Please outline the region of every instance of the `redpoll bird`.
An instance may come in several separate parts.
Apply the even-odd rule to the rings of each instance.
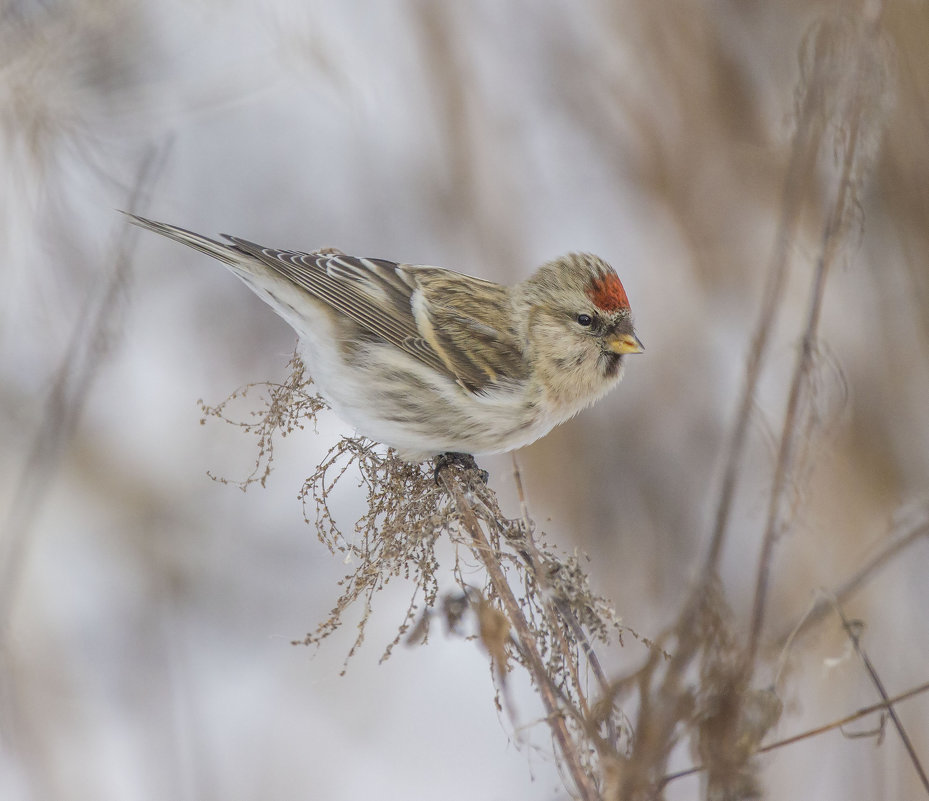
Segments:
[[[408,461],[419,461],[445,453],[486,454],[510,451],[535,441],[603,396],[621,377],[624,355],[642,352],[643,346],[634,332],[628,298],[613,268],[591,254],[571,254],[545,264],[530,278],[509,287],[444,269],[349,256],[330,249],[306,253],[267,248],[226,234],[227,244],[173,226],[130,215],[132,222],[221,260],[296,330],[301,342],[301,354],[321,394],[341,417],[365,436],[393,447]]]

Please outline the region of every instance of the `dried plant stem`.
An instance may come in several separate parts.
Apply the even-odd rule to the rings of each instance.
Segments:
[[[929,519],[924,518],[911,526],[898,536],[891,536],[889,542],[867,561],[850,577],[830,593],[829,597],[820,597],[802,618],[783,630],[777,639],[778,647],[785,647],[812,626],[821,621],[832,608],[831,597],[842,602],[852,595],[892,558],[901,552],[918,539],[929,536]]]
[[[809,92],[801,112],[794,138],[780,206],[781,210],[762,298],[762,305],[750,348],[734,429],[728,445],[723,477],[718,500],[711,540],[702,575],[705,582],[714,573],[719,560],[730,515],[755,396],[766,354],[772,337],[774,322],[781,304],[789,271],[789,256],[801,215],[803,197],[808,183],[809,169],[815,150],[815,141],[811,135],[811,118],[818,111],[813,99],[814,93]]]
[[[882,700],[887,706],[887,712],[896,729],[926,792],[929,796],[929,779],[912,743],[910,738],[905,729],[873,664],[861,645],[858,633],[861,626],[847,619],[840,605],[833,599],[833,607],[839,616],[856,652],[861,659],[870,677]]]
[[[484,565],[494,590],[500,599],[519,642],[529,672],[542,700],[553,737],[575,785],[579,796],[584,801],[597,801],[600,796],[593,782],[584,769],[559,704],[560,695],[552,683],[538,650],[536,640],[478,519],[461,486],[447,469],[438,474],[445,489],[454,500],[464,528],[470,536],[475,554],[480,558]]]
[[[777,741],[757,749],[754,753],[759,754],[767,753],[775,750],[825,733],[847,725],[875,713],[889,709],[894,705],[920,694],[929,691],[929,681],[893,697],[860,709],[842,718],[823,725]],[[675,780],[701,772],[707,768],[704,766],[696,766],[668,775],[661,781],[661,788]]]
[[[766,753],[774,750],[844,726],[861,719],[876,712],[884,710],[910,698],[923,693],[929,691],[929,681],[893,697],[860,709],[853,713],[840,719],[808,731],[774,742],[759,749],[757,753]]]
[[[801,346],[791,383],[769,498],[764,534],[758,565],[748,647],[748,665],[753,664],[757,655],[766,608],[774,546],[783,525],[783,511],[793,470],[800,431],[799,418],[801,401],[811,373],[827,276],[838,255],[842,242],[843,225],[848,218],[853,204],[863,114],[866,110],[860,97],[855,97],[849,114],[848,127],[837,192],[822,234],[819,256],[814,270]],[[874,19],[865,35],[875,37],[879,35],[878,21]]]
[[[124,225],[116,243],[112,272],[100,295],[89,298],[54,377],[31,449],[25,461],[0,531],[0,620],[9,621],[17,598],[23,563],[27,557],[33,520],[41,505],[40,500],[51,484],[50,478],[80,418],[84,403],[99,369],[112,345],[123,298],[132,268],[131,252],[137,233]],[[144,157],[131,191],[128,207],[136,211],[141,198],[160,172],[167,152],[166,148],[152,148]]]
[[[757,653],[766,605],[773,552],[782,521],[782,508],[794,462],[798,428],[798,419],[801,396],[810,373],[822,302],[826,275],[838,244],[833,225],[839,206],[837,202],[835,214],[824,232],[823,248],[815,269],[806,324],[800,353],[791,384],[772,484],[757,574],[748,651],[750,664]]]
[[[582,649],[588,664],[599,686],[604,698],[610,697],[614,691],[599,658],[576,615],[567,603],[554,599],[547,607],[553,606],[560,620],[571,629],[572,636]],[[530,534],[531,530],[530,516],[521,474],[514,452],[512,458],[514,480],[526,534],[527,562],[539,581],[544,580],[544,572],[538,569],[543,561]],[[618,735],[615,722],[610,715],[606,717],[607,737],[611,745],[615,748]],[[580,690],[581,682],[576,680],[575,684]],[[586,703],[585,699],[581,698],[582,703]]]

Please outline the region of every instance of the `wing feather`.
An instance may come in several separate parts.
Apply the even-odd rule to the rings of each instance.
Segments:
[[[506,287],[439,268],[400,264],[380,259],[351,257],[331,248],[311,253],[268,248],[238,237],[224,235],[230,246],[172,225],[128,215],[134,223],[195,248],[238,269],[246,269],[241,256],[254,258],[358,324],[441,373],[449,375],[469,392],[478,393],[527,379],[523,350],[512,324],[512,307]]]
[[[507,287],[436,268],[420,268],[417,279],[422,295],[416,309],[420,328],[448,368],[472,391],[486,390],[491,385],[519,382],[527,378],[528,372],[523,351],[513,323],[513,310]]]
[[[340,254],[306,253],[267,248],[237,237],[223,235],[239,250],[257,259],[363,327],[413,356],[434,369],[458,379],[421,334],[412,313],[412,297],[416,285],[405,280],[396,263],[378,259],[359,258]]]

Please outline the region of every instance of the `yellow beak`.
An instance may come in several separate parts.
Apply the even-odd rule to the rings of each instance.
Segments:
[[[644,352],[644,347],[641,342],[635,334],[624,334],[619,336],[607,339],[606,344],[610,351],[619,354],[631,354]]]

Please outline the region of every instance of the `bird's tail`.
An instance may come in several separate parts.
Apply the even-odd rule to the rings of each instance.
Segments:
[[[231,266],[235,266],[242,261],[241,254],[236,249],[220,242],[179,227],[155,221],[126,212],[123,212],[130,220],[134,224],[189,246],[199,251],[215,258]]]

